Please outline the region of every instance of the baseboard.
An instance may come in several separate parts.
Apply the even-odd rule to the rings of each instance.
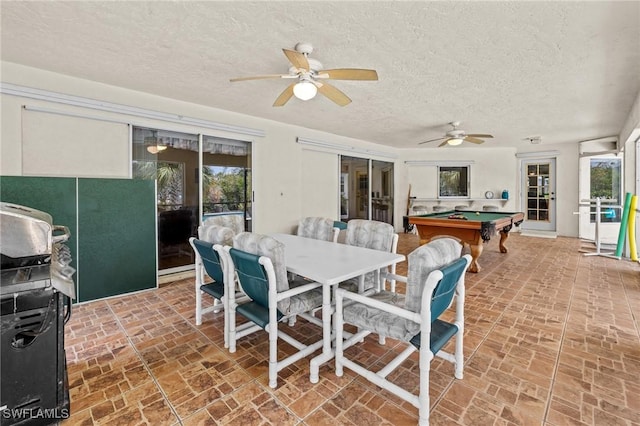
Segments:
[[[191,270],[186,271],[178,272],[159,276],[158,281],[158,285],[161,286],[177,281],[184,279],[191,278],[195,278],[195,271]]]
[[[521,230],[520,234],[523,236],[529,237],[546,238],[553,239],[557,238],[557,233],[553,231],[548,231],[528,230]]]

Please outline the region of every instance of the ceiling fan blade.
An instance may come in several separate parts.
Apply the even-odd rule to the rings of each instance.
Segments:
[[[293,95],[293,88],[297,82],[293,83],[286,88],[278,97],[275,101],[273,105],[274,106],[282,106],[286,104]]]
[[[318,88],[318,92],[319,92],[340,106],[344,106],[351,103],[351,99],[345,94],[341,91],[335,87],[327,83],[313,82]]]
[[[283,49],[284,54],[286,55],[288,59],[294,67],[303,69],[307,71],[310,71],[309,63],[305,55],[301,53],[294,50],[287,49]]]
[[[470,142],[476,144],[480,144],[484,143],[484,141],[480,139],[478,139],[469,135],[467,135],[464,139],[464,141]]]
[[[449,139],[446,137],[442,137],[434,139],[433,139],[417,143],[419,144],[423,144],[431,142],[439,141],[443,139]]]
[[[488,134],[468,134],[465,136],[469,136],[479,138],[493,138],[493,136]]]
[[[326,79],[349,80],[378,80],[378,76],[375,70],[364,69],[346,68],[339,69],[321,70],[316,77]]]
[[[437,146],[440,147],[444,146],[448,144],[449,138],[448,138],[439,145]]]
[[[230,82],[244,81],[251,80],[265,79],[280,78],[296,78],[297,76],[298,75],[280,74],[273,74],[271,75],[263,75],[246,77],[242,77],[234,78],[230,79]]]

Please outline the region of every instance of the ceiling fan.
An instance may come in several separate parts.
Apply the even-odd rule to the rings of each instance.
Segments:
[[[330,69],[322,69],[322,64],[318,61],[307,56],[314,50],[310,43],[299,43],[293,48],[296,50],[282,49],[285,55],[291,64],[288,74],[276,74],[234,78],[229,80],[232,82],[261,79],[281,78],[294,80],[277,98],[272,106],[284,106],[294,94],[298,99],[305,100],[312,99],[319,92],[340,106],[344,106],[350,103],[351,99],[340,90],[326,82],[327,79],[342,80],[378,80],[376,70],[350,68]]]
[[[479,138],[493,138],[493,136],[489,134],[468,134],[463,130],[458,129],[461,123],[458,121],[448,123],[454,128],[447,132],[445,136],[421,142],[418,144],[423,144],[436,141],[445,140],[438,146],[441,147],[446,145],[450,145],[454,146],[462,144],[463,141],[470,142],[476,144],[481,144],[485,141]]]

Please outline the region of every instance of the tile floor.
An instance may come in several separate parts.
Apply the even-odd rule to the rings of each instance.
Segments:
[[[480,261],[483,271],[467,276],[464,380],[454,380],[451,365],[437,360],[432,363],[431,392],[431,424],[441,425],[640,425],[640,265],[630,261],[580,255],[580,240],[567,238],[549,239],[512,235],[507,242],[509,253],[501,255],[494,239],[486,245]],[[203,326],[194,326],[194,284],[190,278],[154,290],[76,306],[66,330],[66,354],[68,362],[72,416],[61,425],[197,425],[201,424],[250,425],[409,425],[417,423],[417,409],[345,370],[345,377],[336,378],[331,364],[321,367],[319,384],[309,383],[307,358],[280,372],[278,389],[272,390],[267,386],[267,341],[265,332],[243,339],[234,355],[222,348],[223,313],[206,315]],[[399,347],[390,338],[384,347],[369,338],[356,349],[361,361],[373,364],[386,359]],[[407,361],[395,379],[415,384],[416,357]],[[406,254],[418,246],[417,236],[402,233],[398,250]],[[293,331],[302,334],[319,332],[301,320]],[[403,263],[398,272],[407,271]]]

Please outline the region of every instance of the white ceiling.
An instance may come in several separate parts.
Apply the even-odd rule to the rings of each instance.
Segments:
[[[438,137],[450,128],[447,123],[458,119],[467,133],[490,133],[496,136],[482,146],[526,146],[525,137],[541,136],[543,144],[573,142],[619,134],[640,89],[640,2],[347,2],[237,2],[15,2],[1,1],[1,60],[172,98],[397,147],[413,148],[421,141]],[[288,72],[288,63],[281,48],[293,48],[298,41],[309,41],[316,48],[311,56],[321,61],[325,68],[372,68],[378,71],[379,81],[337,81],[332,82],[354,100],[343,108],[320,96],[306,102],[293,98],[280,109],[271,105],[290,80],[260,80],[230,83],[232,77]]]

